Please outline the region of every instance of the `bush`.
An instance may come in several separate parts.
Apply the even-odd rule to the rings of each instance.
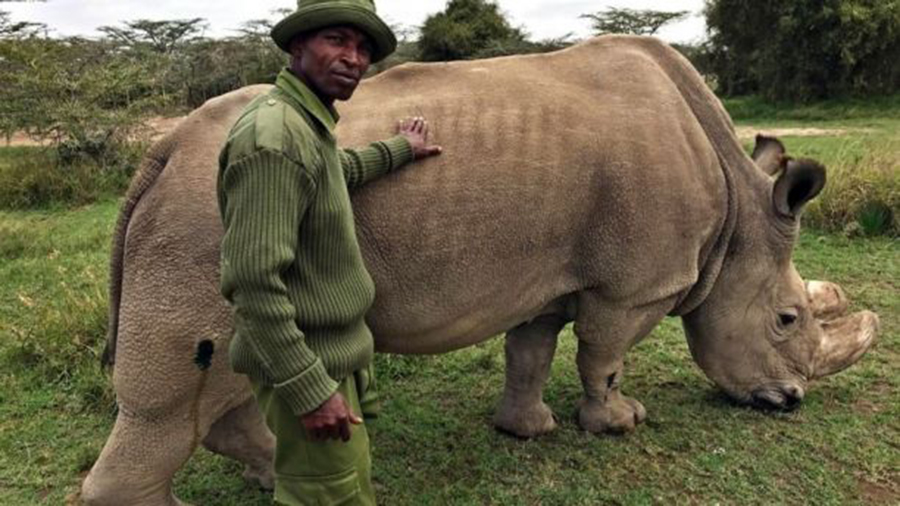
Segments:
[[[828,181],[821,195],[811,203],[804,215],[804,223],[825,230],[843,232],[850,234],[900,236],[900,141],[877,144],[867,144],[862,150],[849,144],[854,141],[847,141],[835,159],[827,165]]]
[[[0,148],[0,209],[26,209],[44,207],[55,204],[68,205],[80,205],[92,202],[102,197],[121,194],[127,187],[131,176],[136,169],[144,149],[144,144],[127,146],[120,154],[120,165],[114,168],[105,167],[88,160],[63,165],[59,163],[57,151],[51,148]]]

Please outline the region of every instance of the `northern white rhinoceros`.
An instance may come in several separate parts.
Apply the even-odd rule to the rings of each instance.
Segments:
[[[380,352],[437,353],[465,347],[506,331],[507,383],[494,423],[514,435],[531,436],[553,429],[555,419],[541,398],[560,329],[572,320],[578,340],[577,363],[585,393],[579,416],[580,425],[591,432],[630,430],[646,416],[641,404],[621,393],[624,354],[667,315],[681,315],[693,356],[709,377],[736,400],[790,408],[800,401],[810,380],[842,369],[865,353],[877,334],[877,316],[865,311],[823,326],[812,309],[823,313],[846,304],[827,284],[808,294],[790,259],[802,206],[822,189],[825,171],[815,162],[788,159],[777,141],[761,139],[755,163],[742,150],[726,112],[691,65],[668,46],[649,38],[603,37],[555,53],[442,64],[406,64],[367,81],[344,108],[339,136],[343,144],[354,145],[389,136],[397,118],[426,115],[445,154],[384,178],[353,195],[360,244],[378,290],[369,319]],[[215,199],[218,151],[240,110],[266,86],[242,89],[208,102],[153,148],[127,195],[116,233],[112,263],[110,361],[115,360],[113,379],[119,407],[115,427],[83,487],[82,499],[92,504],[175,504],[170,478],[199,444],[247,463],[247,475],[270,485],[272,440],[259,415],[245,379],[230,372],[226,357],[232,316],[218,289],[219,244],[222,232]]]

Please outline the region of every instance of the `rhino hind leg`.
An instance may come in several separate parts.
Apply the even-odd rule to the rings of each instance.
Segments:
[[[172,479],[177,470],[187,461],[193,451],[192,441],[194,437],[192,425],[184,423],[183,413],[175,413],[163,419],[145,419],[120,408],[113,430],[96,462],[82,485],[80,498],[83,504],[94,506],[119,505],[150,506],[180,506],[184,505],[173,494]]]
[[[551,410],[543,401],[543,387],[548,377],[556,348],[558,334],[566,322],[560,316],[541,316],[508,332],[506,336],[505,352],[506,358],[506,380],[504,393],[494,418],[494,424],[498,429],[520,437],[532,437],[552,431],[556,426],[555,418]]]
[[[213,424],[203,443],[208,450],[244,463],[246,467],[243,476],[247,481],[263,489],[270,490],[274,489],[274,470],[273,466],[275,439],[267,427],[255,399],[250,398],[243,404],[226,413]]]

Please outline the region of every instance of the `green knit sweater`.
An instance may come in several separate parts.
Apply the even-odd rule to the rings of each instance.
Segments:
[[[338,114],[323,104],[299,79],[285,69],[278,77],[275,89],[250,103],[233,128],[220,156],[218,198],[225,231],[221,249],[221,290],[233,307],[235,330],[230,347],[231,368],[274,388],[298,415],[315,410],[336,391],[339,381],[370,363],[374,349],[372,336],[363,319],[374,299],[374,285],[364,265],[356,236],[347,187],[357,187],[413,160],[410,144],[400,136],[357,150],[338,150],[332,133]]]

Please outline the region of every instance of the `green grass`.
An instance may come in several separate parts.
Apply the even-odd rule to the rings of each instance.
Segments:
[[[757,96],[749,96],[723,99],[723,102],[732,118],[737,122],[786,121],[818,122],[839,120],[844,121],[868,121],[874,119],[900,119],[900,93],[892,95],[877,97],[835,99],[807,104],[781,103],[767,101]]]
[[[840,282],[854,301],[854,309],[868,308],[881,314],[882,340],[859,364],[810,388],[804,407],[790,414],[767,413],[736,406],[722,396],[692,363],[677,320],[667,320],[628,355],[624,390],[646,404],[650,419],[629,437],[597,437],[578,430],[573,417],[581,390],[574,363],[575,340],[569,328],[564,332],[546,393],[547,402],[561,418],[558,432],[526,442],[497,433],[489,422],[503,385],[502,339],[438,357],[377,356],[385,402],[382,417],[373,424],[375,480],[381,504],[547,504],[898,504],[900,493],[900,243],[886,238],[850,239],[841,235],[805,232],[796,252],[798,266],[804,277]],[[105,291],[109,241],[118,203],[106,200],[83,208],[0,213],[0,498],[0,505],[60,504],[73,492],[101,449],[115,416],[108,378],[98,369],[97,358],[105,332]],[[268,496],[242,484],[239,465],[199,449],[176,479],[178,496],[203,505],[269,505]]]

